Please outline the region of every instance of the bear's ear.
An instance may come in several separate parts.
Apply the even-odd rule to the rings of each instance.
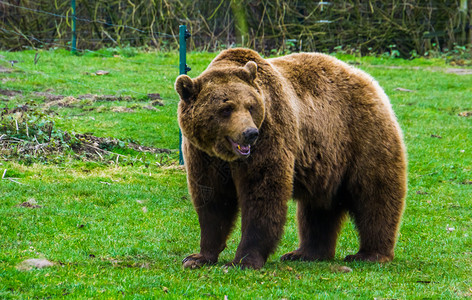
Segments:
[[[175,89],[178,93],[179,94],[181,99],[188,103],[195,97],[198,92],[197,87],[197,85],[189,76],[185,75],[180,75],[176,80],[175,85]]]
[[[257,74],[257,64],[253,61],[248,61],[244,67],[244,69],[248,72],[249,76],[249,77],[253,82],[256,78]]]

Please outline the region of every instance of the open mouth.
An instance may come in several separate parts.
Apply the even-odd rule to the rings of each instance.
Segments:
[[[250,155],[250,150],[251,146],[249,145],[241,145],[235,142],[230,138],[229,137],[227,138],[231,144],[234,151],[235,152],[240,155],[242,156],[246,156]]]

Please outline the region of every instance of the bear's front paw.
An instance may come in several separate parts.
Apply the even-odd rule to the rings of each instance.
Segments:
[[[242,269],[251,268],[257,270],[261,268],[265,264],[265,260],[261,257],[253,257],[247,256],[240,259],[236,259],[226,265],[226,267],[238,267]]]
[[[197,253],[188,256],[184,259],[183,259],[182,263],[184,268],[189,268],[194,269],[199,268],[206,264],[210,265],[216,263],[216,262],[210,260],[204,257],[202,254]]]
[[[393,259],[393,255],[386,255],[378,253],[372,253],[358,252],[357,254],[353,255],[349,255],[345,257],[344,261],[350,262],[355,261],[360,261],[379,262],[388,262],[392,260]]]
[[[292,251],[285,254],[279,259],[282,261],[287,261],[310,260],[305,256],[300,252],[301,251],[296,250],[294,251]]]

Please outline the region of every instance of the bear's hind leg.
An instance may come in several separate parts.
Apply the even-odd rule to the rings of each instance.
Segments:
[[[361,201],[355,208],[350,210],[351,217],[352,216],[360,237],[360,250],[354,255],[348,255],[344,261],[352,261],[356,260],[378,262],[384,262],[391,261],[394,257],[394,249],[398,230],[403,210],[403,197],[400,195],[394,195],[404,193],[401,191],[386,193],[378,194],[374,197],[369,197],[370,201]],[[359,204],[364,202],[364,205]]]
[[[291,260],[314,261],[315,260],[328,260],[334,258],[337,238],[340,229],[345,216],[345,211],[340,208],[327,209],[315,208],[309,203],[305,201],[299,201],[297,205],[298,231],[299,230],[300,245],[298,249],[285,254],[281,258],[282,261]]]

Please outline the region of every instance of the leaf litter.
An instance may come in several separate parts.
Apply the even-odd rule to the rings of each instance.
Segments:
[[[71,133],[55,128],[53,117],[56,113],[50,109],[54,106],[61,107],[80,107],[98,101],[128,101],[133,98],[126,96],[118,96],[85,94],[75,97],[52,94],[50,89],[45,92],[34,92],[35,97],[45,97],[45,105],[39,106],[34,100],[16,106],[12,108],[6,107],[0,109],[0,123],[2,130],[0,134],[0,153],[7,156],[38,158],[45,160],[54,155],[61,155],[67,152],[83,160],[102,161],[110,156],[116,156],[117,162],[121,156],[125,158],[128,156],[109,151],[110,149],[119,148],[154,154],[163,153],[171,154],[172,150],[145,146],[130,142],[124,142],[119,139],[99,137],[88,134],[79,134]],[[137,106],[137,108],[157,110],[154,106],[164,105],[160,102],[160,93],[149,94],[148,99],[152,99],[149,105],[143,107]],[[103,109],[118,112],[133,112],[134,109],[120,106]],[[21,94],[21,91],[4,90],[0,89],[0,94],[15,95]],[[97,110],[101,107],[95,107],[91,110]]]
[[[35,208],[40,208],[43,206],[39,205],[38,205],[37,201],[33,198],[30,198],[30,199],[22,203],[17,205],[18,207]]]

